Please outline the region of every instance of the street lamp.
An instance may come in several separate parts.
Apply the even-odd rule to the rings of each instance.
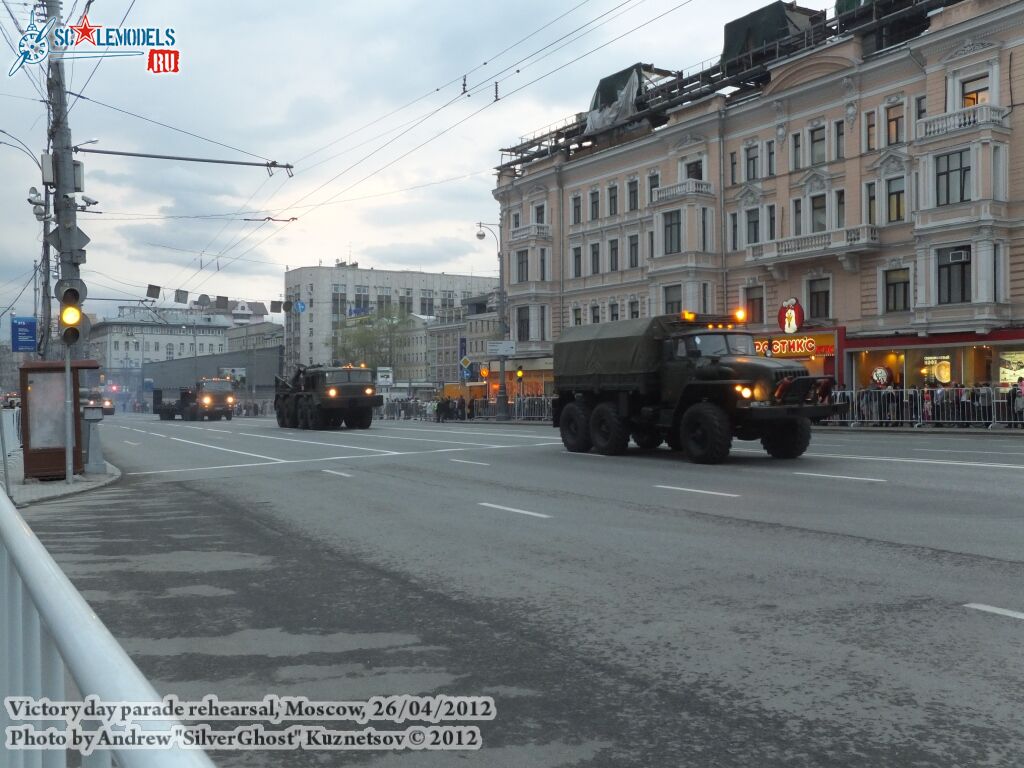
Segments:
[[[499,271],[498,306],[498,311],[502,340],[508,340],[509,330],[507,321],[506,300],[504,284],[504,261],[499,237],[492,227],[501,226],[496,224],[490,225],[478,222],[476,236],[478,240],[486,239],[485,230],[491,234],[496,240]],[[496,420],[509,420],[505,369],[506,355],[501,355],[499,370],[499,387],[497,395],[497,409]]]

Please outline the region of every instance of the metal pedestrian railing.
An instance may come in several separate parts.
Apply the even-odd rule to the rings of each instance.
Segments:
[[[837,407],[836,414],[822,423],[868,427],[904,426],[925,427],[1024,428],[1024,410],[1018,409],[1024,402],[1014,389],[1003,389],[987,386],[934,388],[835,390],[832,394],[832,401]]]
[[[523,397],[509,400],[508,411],[509,418],[514,420],[541,421],[552,419],[552,398],[544,397]],[[493,419],[497,418],[498,406],[497,402],[478,399],[473,401],[473,413],[475,419]]]
[[[48,553],[6,495],[0,493],[0,700],[10,696],[45,697],[52,701],[66,701],[65,674],[70,676],[82,698],[93,696],[104,702],[160,702],[160,697]],[[213,768],[213,764],[203,751],[191,749],[144,750],[99,748],[81,759],[82,768]],[[26,751],[0,747],[0,764],[5,768],[55,768],[68,766],[67,750]],[[6,736],[9,725],[34,725],[37,731],[51,727],[61,730],[67,727],[66,721],[43,720],[11,722],[6,706],[0,706],[0,734]],[[168,721],[139,721],[138,728],[167,733],[178,722]]]

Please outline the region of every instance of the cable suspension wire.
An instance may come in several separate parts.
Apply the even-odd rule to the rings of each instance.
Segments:
[[[84,84],[79,90],[80,93],[85,91],[105,57],[99,57]],[[136,0],[131,0],[129,5],[117,26],[119,27],[123,26],[125,21],[135,5]],[[66,111],[67,116],[82,96],[78,96],[68,107]],[[91,4],[91,2],[86,5],[86,12]]]

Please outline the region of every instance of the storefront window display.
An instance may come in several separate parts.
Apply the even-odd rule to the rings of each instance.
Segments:
[[[1009,381],[1016,382],[1016,375],[1024,375],[1024,352],[1005,352],[990,346],[973,346],[967,347],[910,348],[903,350],[878,350],[857,352],[853,356],[854,369],[853,376],[858,387],[868,387],[875,378],[876,368],[888,369],[891,373],[891,382],[895,387],[906,386],[930,388],[954,383],[975,386],[980,384],[1001,382],[1001,386],[1007,386]],[[1015,375],[1016,369],[1022,372]]]

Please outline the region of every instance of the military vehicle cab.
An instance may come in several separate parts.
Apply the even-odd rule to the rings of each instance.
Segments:
[[[161,420],[172,420],[178,416],[186,421],[231,419],[235,406],[235,382],[229,378],[203,378],[192,387],[187,387],[176,390],[153,390],[153,410]]]
[[[305,429],[337,429],[343,424],[350,429],[367,429],[372,425],[373,407],[383,406],[383,398],[376,390],[373,371],[364,365],[349,364],[342,366],[299,366],[289,381],[276,376],[275,385],[276,389],[274,406],[278,425],[282,427]]]
[[[753,335],[745,330],[743,310],[731,316],[698,315],[694,312],[566,328],[554,346],[554,383],[553,426],[559,428],[565,449],[576,452],[596,451],[609,456],[626,452],[631,437],[640,450],[652,450],[664,443],[696,463],[720,463],[728,457],[733,439],[759,440],[766,451],[775,458],[797,458],[805,452],[811,440],[811,419],[827,418],[835,410],[829,401],[834,381],[829,377],[812,377],[803,366],[756,355]]]

